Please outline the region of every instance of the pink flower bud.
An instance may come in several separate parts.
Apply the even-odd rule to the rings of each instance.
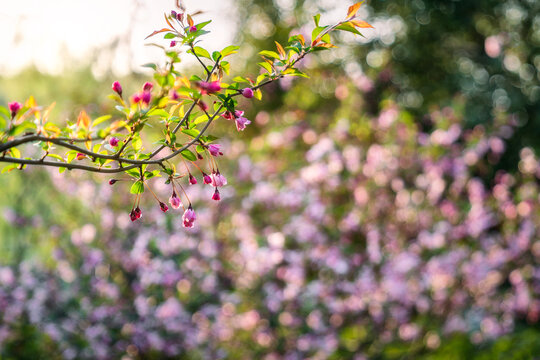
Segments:
[[[216,156],[223,155],[223,154],[220,150],[221,145],[219,144],[210,144],[209,146],[208,144],[208,149],[212,156]]]
[[[119,139],[115,137],[112,137],[109,141],[109,145],[113,147],[116,147],[118,145],[119,141]]]
[[[197,27],[194,25],[190,27],[189,30],[190,32],[194,32],[197,31]]]
[[[86,156],[86,155],[82,153],[77,153],[76,155],[76,159],[78,160],[82,160],[87,157]]]
[[[110,179],[109,181],[109,185],[113,185],[119,180],[114,179]]]
[[[172,47],[176,46],[177,42],[173,40],[173,41],[170,42],[170,47]]]
[[[253,98],[254,94],[253,90],[250,88],[246,88],[241,91],[241,92],[244,97],[249,99],[252,98]]]
[[[244,111],[236,110],[235,109],[235,114],[234,112],[235,118],[242,117],[244,113]]]
[[[226,111],[220,115],[227,120],[232,120],[234,118],[233,114],[229,111]]]
[[[191,173],[189,176],[189,182],[192,186],[193,185],[197,184],[197,180]]]
[[[216,188],[214,193],[212,197],[213,200],[217,201],[221,200],[220,194],[218,189]]]
[[[215,93],[221,91],[222,87],[221,89],[220,81],[214,81],[208,84],[208,92],[211,93]]]
[[[181,206],[181,202],[180,198],[179,198],[174,190],[173,191],[173,192],[170,198],[169,197],[169,202],[171,205],[173,209],[177,209]]]
[[[158,204],[160,205],[160,209],[164,212],[167,212],[169,209],[167,205],[165,203],[161,202]]]
[[[173,100],[178,100],[179,98],[179,96],[176,90],[172,89],[169,92],[169,98]]]
[[[211,184],[212,182],[212,178],[207,174],[203,173],[203,183],[206,184]]]
[[[207,111],[208,109],[208,105],[202,101],[199,100],[198,103],[199,108],[203,111]]]
[[[143,86],[143,91],[152,91],[153,87],[153,84],[149,82],[146,82]]]
[[[176,18],[177,16],[177,12],[174,10],[172,10],[171,13],[171,17]]]
[[[196,219],[196,215],[194,211],[191,206],[184,212],[182,219],[183,221],[183,226],[187,228],[191,228],[194,226],[194,222]]]
[[[19,110],[22,108],[22,104],[18,102],[15,101],[8,104],[9,109],[11,113],[11,117],[14,118]]]
[[[150,103],[152,96],[150,91],[144,91],[141,98],[142,102],[146,104],[147,106]]]
[[[130,216],[131,221],[133,222],[142,217],[142,212],[139,207],[137,207],[131,211]]]
[[[184,14],[182,13],[178,13],[177,16],[178,21],[182,22],[184,17]]]
[[[112,90],[118,94],[118,95],[122,96],[122,87],[118,81],[114,81],[112,85]]]
[[[137,93],[132,96],[132,102],[136,104],[140,102],[142,97],[141,94]]]
[[[226,185],[227,185],[227,178],[218,172],[212,174],[212,180],[211,185],[215,187],[220,187]]]

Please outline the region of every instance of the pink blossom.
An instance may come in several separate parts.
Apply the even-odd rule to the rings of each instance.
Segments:
[[[144,104],[145,103],[147,105],[150,103],[152,96],[150,91],[144,91],[141,98]]]
[[[161,202],[158,204],[160,205],[160,209],[164,212],[167,212],[169,209],[167,205],[165,203]]]
[[[241,92],[242,96],[243,96],[248,99],[253,98],[254,94],[253,90],[250,88],[244,88]]]
[[[229,111],[225,111],[224,113],[220,114],[221,116],[227,120],[232,120],[234,118],[233,114]]]
[[[146,82],[143,86],[143,91],[152,91],[153,87],[153,84],[150,82]]]
[[[177,195],[175,191],[173,191],[173,192],[170,198],[169,197],[169,202],[171,205],[173,209],[178,209],[181,205],[181,201],[180,199]]]
[[[227,185],[227,178],[218,172],[212,174],[212,183],[211,181],[212,186],[216,187],[220,187],[226,185]]]
[[[136,104],[140,102],[142,97],[141,98],[141,94],[137,93],[132,96],[132,101],[135,105]]]
[[[112,137],[109,141],[109,145],[113,147],[116,147],[118,145],[119,141],[119,139],[115,137]]]
[[[179,96],[176,90],[172,89],[169,92],[169,97],[173,100],[178,100],[179,98]]]
[[[173,40],[173,41],[170,42],[170,47],[172,47],[176,46],[177,42]]]
[[[237,117],[235,121],[236,121],[236,126],[238,131],[243,131],[246,127],[248,125],[252,122],[246,118],[242,116],[239,117]]]
[[[190,27],[189,30],[190,32],[194,32],[197,31],[197,27],[194,25]]]
[[[118,93],[118,95],[122,96],[122,88],[121,84],[117,81],[116,81],[112,83],[112,88],[114,92]]]
[[[218,189],[216,188],[212,197],[213,200],[217,201],[221,200],[220,194]]]
[[[184,212],[182,219],[183,221],[183,226],[187,228],[191,228],[194,226],[194,222],[196,219],[196,215],[194,211],[191,206]]]
[[[8,104],[9,109],[11,113],[12,119],[22,107],[21,103],[15,101]]]
[[[205,81],[201,81],[197,84],[200,89],[202,94],[212,94],[221,91],[221,86],[220,81],[207,82]]]
[[[216,156],[223,155],[223,154],[220,150],[221,145],[219,144],[210,144],[209,146],[208,144],[208,149],[212,156]]]

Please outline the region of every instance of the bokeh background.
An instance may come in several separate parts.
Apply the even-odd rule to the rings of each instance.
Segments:
[[[198,185],[188,188],[199,218],[195,229],[183,229],[179,212],[162,213],[149,197],[143,205],[144,218],[132,224],[128,216],[132,201],[127,184],[109,185],[105,176],[35,168],[0,175],[0,357],[4,359],[509,359],[532,359],[540,357],[540,229],[538,137],[540,128],[540,3],[535,0],[372,0],[359,11],[376,29],[364,31],[365,38],[337,35],[339,48],[307,58],[303,66],[312,79],[286,79],[266,89],[264,101],[241,103],[253,125],[240,134],[224,120],[215,125],[226,153],[219,166],[229,181],[220,204],[210,201],[211,190]],[[159,51],[144,45],[143,38],[162,23],[162,14],[174,8],[175,1],[51,1],[1,2],[0,103],[34,97],[41,105],[57,101],[54,116],[61,122],[74,117],[83,108],[94,116],[115,111],[107,96],[112,81],[119,79],[130,92],[152,77],[139,65],[159,58]],[[323,24],[342,18],[351,2],[327,0],[186,1],[189,11],[205,10],[199,19],[212,18],[215,22],[206,44],[213,50],[233,42],[242,48],[231,60],[235,73],[256,74],[257,51],[285,41],[291,33],[309,33],[312,15],[321,12]],[[153,185],[165,199],[169,189],[158,179]],[[200,72],[186,57],[183,72]]]

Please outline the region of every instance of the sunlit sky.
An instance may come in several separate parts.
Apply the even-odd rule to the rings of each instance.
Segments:
[[[138,70],[142,64],[162,59],[162,51],[157,48],[143,45],[152,41],[143,39],[154,30],[164,26],[163,13],[175,8],[175,0],[15,0],[0,0],[0,75],[5,76],[13,74],[34,63],[40,71],[56,74],[61,72],[63,68],[77,65],[68,63],[72,61],[84,63],[97,54],[100,54],[92,69],[97,76],[110,66],[117,75],[129,73],[133,69]],[[214,20],[207,28],[213,33],[205,38],[205,46],[212,50],[220,50],[224,43],[231,43],[234,32],[234,9],[229,0],[183,0],[189,12],[206,11],[198,19],[202,21],[208,19]],[[107,51],[95,51],[106,49],[114,39],[119,39],[120,45],[114,53]],[[165,46],[166,41],[156,35],[156,41]]]

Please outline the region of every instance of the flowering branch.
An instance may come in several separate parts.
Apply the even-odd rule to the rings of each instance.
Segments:
[[[262,96],[261,88],[286,76],[308,76],[295,67],[307,54],[334,47],[329,35],[332,31],[339,30],[360,34],[357,29],[372,26],[356,18],[360,3],[349,7],[346,19],[331,26],[319,26],[320,15],[315,16],[315,25],[311,42],[307,43],[302,35],[291,36],[286,47],[276,42],[276,51],[265,50],[260,52],[263,61],[258,64],[262,70],[255,80],[247,77],[235,76],[230,84],[223,81],[225,75],[229,76],[230,64],[225,58],[237,52],[238,46],[229,46],[220,51],[209,52],[198,45],[200,37],[208,33],[204,28],[210,21],[195,23],[191,15],[172,11],[170,15],[165,15],[166,27],[153,32],[147,38],[164,33],[164,38],[170,40],[169,49],[164,50],[168,61],[163,69],[154,64],[145,64],[155,71],[156,91],[153,83],[146,82],[140,91],[125,99],[120,82],[114,82],[112,86],[113,93],[110,97],[117,103],[116,108],[123,116],[123,120],[112,120],[112,115],[106,115],[93,120],[82,110],[76,121],[62,128],[48,120],[52,107],[45,108],[38,106],[32,97],[23,105],[17,102],[10,103],[7,109],[0,106],[0,162],[11,163],[1,171],[7,172],[30,165],[58,167],[61,172],[74,169],[100,173],[125,173],[133,179],[130,192],[136,195],[135,203],[130,215],[132,220],[138,220],[142,214],[139,205],[141,195],[147,187],[157,200],[156,194],[149,187],[147,180],[153,177],[163,176],[172,187],[171,206],[176,209],[180,205],[175,188],[175,181],[184,176],[177,173],[174,165],[170,161],[180,156],[186,166],[190,185],[198,182],[188,165],[193,165],[201,173],[204,183],[214,187],[213,200],[220,200],[219,187],[226,185],[227,180],[219,171],[216,157],[223,155],[220,145],[214,143],[217,137],[207,134],[208,129],[218,116],[234,121],[238,131],[243,131],[250,122],[237,107],[238,103],[235,98],[239,96],[261,100]],[[187,52],[194,55],[206,74],[205,80],[195,75],[187,78],[174,69],[180,59],[178,47],[187,47]],[[158,142],[159,146],[151,152],[146,152],[142,136],[145,125],[152,119],[158,119],[162,125],[163,138]],[[38,159],[23,157],[19,148],[26,144],[38,145],[42,152]],[[196,217],[186,194],[188,208],[184,214],[184,226],[191,228]],[[209,114],[209,107],[206,103],[210,98],[213,104],[213,114]],[[157,157],[166,147],[171,151],[168,155]],[[63,154],[54,153],[55,146],[67,151]],[[158,200],[161,209],[166,212],[169,208]],[[203,58],[211,61],[213,65],[205,65]],[[108,183],[113,184],[118,180],[112,179]],[[196,163],[206,159],[206,164]],[[46,158],[53,158],[58,161],[51,161]]]

